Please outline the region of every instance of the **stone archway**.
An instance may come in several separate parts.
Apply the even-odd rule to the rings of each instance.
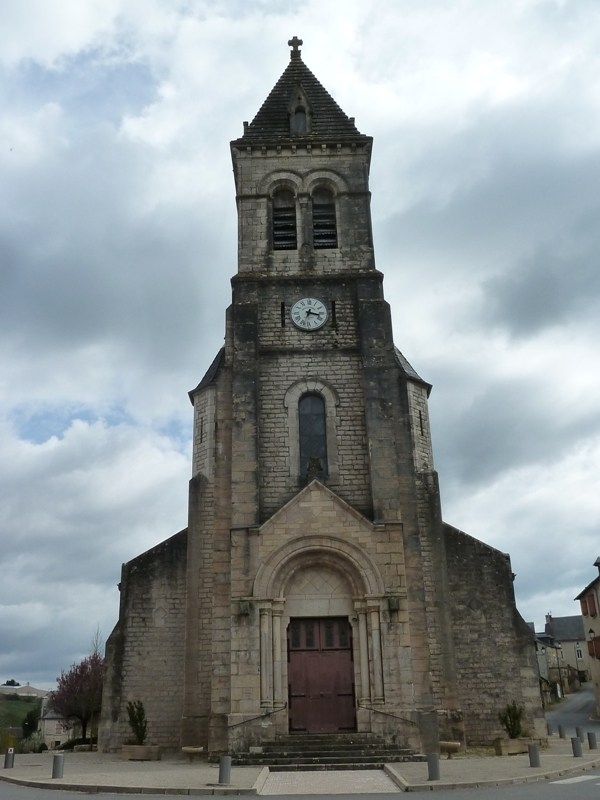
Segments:
[[[290,700],[288,649],[288,630],[292,621],[313,619],[316,629],[328,632],[330,620],[337,620],[333,640],[322,642],[323,650],[338,651],[338,656],[329,654],[322,659],[328,670],[337,656],[339,669],[345,669],[343,662],[351,664],[352,704],[355,697],[373,702],[383,702],[383,681],[380,624],[381,607],[384,597],[383,581],[375,565],[361,548],[345,540],[331,536],[308,536],[293,540],[274,552],[260,567],[255,580],[254,595],[259,608],[260,622],[261,707],[265,709],[284,707]],[[330,683],[336,686],[343,684],[341,694],[347,697],[347,686],[337,674]],[[347,624],[349,647],[343,643],[342,620]],[[347,713],[338,729],[349,728]],[[325,724],[321,730],[332,730]]]

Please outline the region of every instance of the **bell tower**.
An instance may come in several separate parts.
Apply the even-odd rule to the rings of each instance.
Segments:
[[[188,616],[184,739],[208,741],[209,749],[232,748],[232,729],[240,747],[267,731],[360,729],[385,734],[394,715],[408,719],[405,736],[414,745],[437,736],[436,705],[452,709],[456,735],[463,736],[455,694],[453,660],[444,603],[443,540],[427,413],[428,386],[394,346],[389,306],[383,296],[382,275],[375,267],[371,227],[369,178],[372,138],[361,133],[304,64],[297,36],[290,40],[290,63],[252,121],[231,145],[238,218],[238,271],[233,280],[225,346],[192,396],[195,409],[195,447],[188,540]],[[352,707],[341,721],[334,718],[342,693],[325,703],[303,699],[303,661],[321,636],[323,662],[312,652],[310,671],[324,671],[329,642],[347,642],[348,657],[340,656],[340,679]],[[331,687],[315,685],[307,693],[328,694]]]

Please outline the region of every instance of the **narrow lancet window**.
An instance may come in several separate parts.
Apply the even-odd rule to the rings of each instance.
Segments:
[[[316,249],[326,249],[337,248],[338,244],[337,239],[337,234],[336,211],[334,199],[332,193],[325,189],[319,188],[313,194],[312,201],[313,223],[313,244]]]
[[[300,474],[304,479],[322,478],[327,475],[327,454],[325,401],[320,394],[310,393],[302,396],[299,401],[298,411],[299,427]]]
[[[285,190],[281,190],[276,193],[273,198],[272,217],[273,228],[272,233],[274,250],[293,250],[297,249],[297,237],[296,214],[295,200],[291,191]]]

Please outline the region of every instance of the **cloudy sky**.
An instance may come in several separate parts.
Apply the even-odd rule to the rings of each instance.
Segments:
[[[600,4],[595,0],[231,0],[17,0],[3,4],[0,34],[0,682],[13,678],[52,688],[59,671],[88,653],[97,628],[106,637],[117,619],[120,565],[185,526],[192,412],[188,397],[222,343],[230,277],[236,272],[236,211],[229,150],[287,65],[290,36],[303,37],[303,59],[362,132],[374,136],[371,188],[376,257],[393,311],[396,344],[433,388],[430,408],[445,520],[511,555],[520,611],[540,629],[547,611],[557,616],[579,613],[573,598],[596,574],[600,523]]]

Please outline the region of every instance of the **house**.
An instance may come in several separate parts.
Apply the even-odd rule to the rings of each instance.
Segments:
[[[598,608],[600,608],[600,557],[594,562],[594,566],[598,569],[599,575],[593,580],[579,593],[575,599],[580,601],[582,618],[589,659],[589,665],[590,677],[594,685],[596,701],[596,714],[600,717],[600,625]]]
[[[554,662],[549,664],[551,679],[559,683],[564,693],[575,691],[579,688],[581,683],[587,680],[589,670],[585,631],[583,621],[580,615],[557,617],[547,614],[544,634],[556,650]]]
[[[73,725],[60,714],[53,709],[49,708],[44,704],[38,725],[38,732],[41,736],[48,749],[55,749],[76,735],[73,731]]]

